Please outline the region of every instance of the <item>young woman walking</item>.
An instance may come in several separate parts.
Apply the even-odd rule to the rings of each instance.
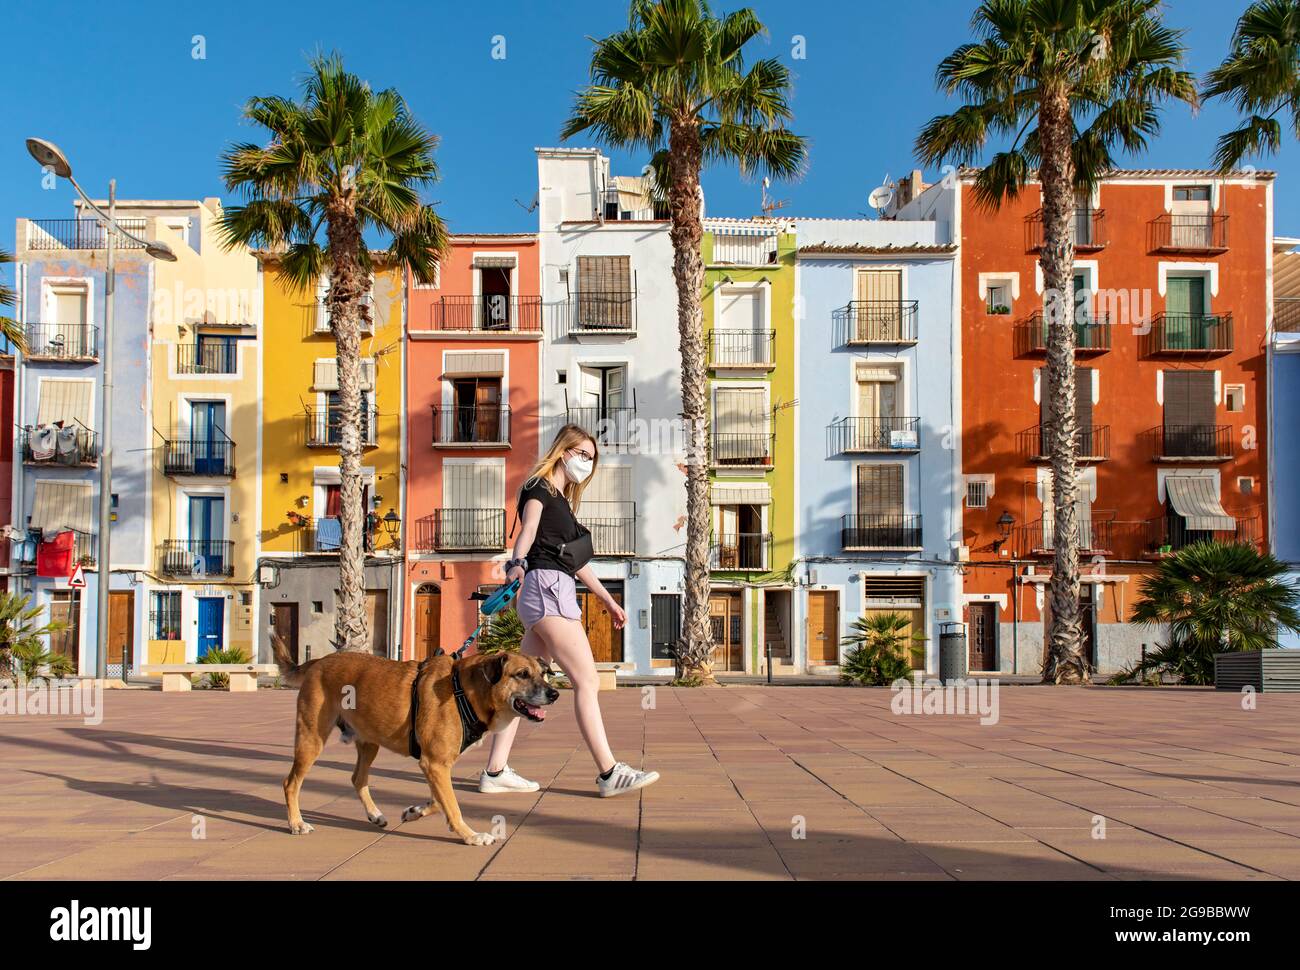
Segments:
[[[596,577],[589,564],[594,552],[590,532],[578,522],[575,513],[599,459],[596,441],[577,424],[563,427],[520,491],[517,510],[521,530],[507,566],[507,581],[523,577],[516,608],[526,630],[520,652],[558,663],[573,687],[578,727],[598,768],[597,789],[602,798],[638,790],[658,780],[658,772],[637,770],[615,759],[608,744],[598,701],[599,680],[592,652],[581,621],[575,577],[605,604],[616,629],[623,629],[627,615]],[[480,792],[536,791],[539,785],[516,774],[507,764],[518,724],[517,718],[507,728],[493,735],[488,765],[480,777]]]

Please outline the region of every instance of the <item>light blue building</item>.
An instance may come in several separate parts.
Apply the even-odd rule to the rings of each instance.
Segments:
[[[1300,588],[1300,436],[1293,431],[1295,418],[1300,412],[1300,238],[1279,237],[1274,239],[1272,280],[1274,314],[1269,355],[1270,420],[1269,503],[1272,519],[1269,530],[1273,555],[1292,566],[1291,581]],[[1284,647],[1300,648],[1300,634],[1284,633],[1280,641]]]
[[[958,261],[948,222],[798,219],[798,407],[800,454],[796,495],[797,583],[798,664],[813,672],[835,673],[843,654],[842,639],[860,616],[888,612],[904,614],[923,638],[913,653],[914,667],[937,674],[940,626],[961,620],[961,545],[960,462],[956,447],[960,400],[954,365]]]
[[[98,526],[99,468],[102,447],[99,406],[103,367],[103,328],[106,274],[105,234],[93,218],[18,220],[15,275],[18,300],[16,317],[26,329],[28,352],[17,356],[14,410],[16,441],[13,471],[13,521],[10,589],[28,595],[68,628],[51,637],[51,649],[70,656],[79,675],[93,676],[96,669],[97,601],[100,570]],[[113,450],[113,494],[115,517],[112,540],[109,676],[119,676],[126,656],[138,661],[144,642],[145,601],[139,590],[140,578],[152,567],[148,553],[150,471],[153,447],[148,392],[149,316],[153,277],[149,258],[139,247],[118,245],[115,279]],[[67,570],[80,563],[85,587],[73,586]],[[143,230],[143,220],[125,220],[125,228]]]

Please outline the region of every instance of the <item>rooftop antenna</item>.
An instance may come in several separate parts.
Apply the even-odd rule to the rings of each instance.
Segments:
[[[868,201],[871,208],[877,212],[878,217],[883,218],[883,213],[893,200],[895,191],[887,173],[883,184],[871,192]]]
[[[772,213],[777,210],[783,208],[789,204],[789,200],[777,201],[769,197],[768,192],[771,182],[769,177],[764,177],[762,181],[762,198],[761,209],[765,218],[770,218]]]
[[[526,205],[516,198],[514,199],[515,203],[525,210],[526,212],[530,214],[536,210],[538,206],[540,193],[535,194],[534,198],[530,204]]]

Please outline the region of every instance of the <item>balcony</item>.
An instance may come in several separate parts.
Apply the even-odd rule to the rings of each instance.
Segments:
[[[919,451],[919,417],[848,417],[828,426],[831,454],[866,453],[906,453]]]
[[[183,432],[175,432],[170,436],[162,436],[163,472],[170,477],[184,477],[193,476],[234,478],[236,468],[234,459],[235,445],[224,433],[214,428],[211,437],[206,439],[194,439],[185,436]]]
[[[469,405],[471,406],[432,407],[433,447],[450,448],[454,447],[481,448],[508,447],[512,441],[510,424],[511,412],[510,406]]]
[[[233,552],[233,542],[228,540],[191,539],[187,540],[164,540],[160,550],[160,572],[170,577],[200,580],[210,577],[230,577],[234,575]]]
[[[566,414],[568,423],[579,425],[594,437],[601,446],[625,445],[632,440],[633,425],[637,414],[635,403],[630,407],[568,407]]]
[[[1075,252],[1095,252],[1105,248],[1107,241],[1104,234],[1105,226],[1105,210],[1097,209],[1076,209],[1070,223],[1069,236]],[[1041,208],[1026,219],[1027,236],[1027,249],[1031,251],[1042,251],[1045,238],[1043,212]]]
[[[302,527],[298,532],[297,553],[338,553],[341,545],[341,520],[336,516],[327,516],[315,520],[307,519],[300,520]],[[374,513],[367,513],[363,528],[363,551],[369,555],[375,552],[375,531],[379,525],[378,516]]]
[[[214,342],[178,344],[176,349],[177,359],[176,373],[183,375],[233,375],[237,373],[237,364],[238,344],[230,341],[214,341]]]
[[[1114,543],[1116,523],[1112,519],[1090,518],[1079,522],[1076,548],[1078,552],[1098,555],[1110,553],[1115,547]],[[1016,529],[1016,547],[1021,554],[1040,556],[1052,556],[1056,548],[1054,519],[1043,518]]]
[[[37,558],[39,545],[44,541],[52,539],[59,533],[55,530],[28,529],[28,540],[15,543],[14,549],[13,568],[18,574],[29,575],[34,574],[37,568]],[[90,533],[74,531],[73,562],[84,567],[93,567],[97,560],[97,535]]]
[[[305,415],[305,439],[307,447],[316,448],[339,448],[342,437],[342,419],[340,409],[308,409]],[[377,448],[377,433],[378,413],[373,409],[362,411],[361,444],[363,448]]]
[[[80,363],[94,362],[99,360],[98,327],[85,324],[32,323],[26,326],[27,357],[30,361],[41,361]]]
[[[557,305],[564,318],[566,332],[572,335],[600,335],[623,336],[635,335],[637,328],[637,307],[636,292],[622,293],[580,293]]]
[[[918,551],[922,549],[922,516],[915,515],[887,513],[883,514],[850,514],[842,517],[841,544],[844,551]]]
[[[1203,531],[1189,529],[1183,516],[1175,515],[1149,520],[1145,523],[1146,529],[1146,539],[1144,555],[1149,558],[1160,558],[1180,551],[1198,542],[1213,541],[1229,543],[1240,542],[1258,545],[1260,541],[1258,517],[1229,513],[1236,521],[1235,530]]]
[[[1094,426],[1087,428],[1075,429],[1076,461],[1089,463],[1105,461],[1111,457],[1110,426]],[[1042,463],[1050,461],[1050,446],[1046,426],[1040,424],[1018,433],[1018,452],[1031,462]]]
[[[79,250],[101,250],[106,248],[108,233],[104,226],[95,218],[28,220],[26,249],[36,251]],[[124,229],[137,235],[145,235],[147,228],[146,218],[117,218],[117,223]],[[141,244],[118,233],[113,241],[116,249],[144,249]]]
[[[1222,314],[1161,313],[1154,318],[1149,336],[1149,354],[1156,355],[1214,357],[1231,353],[1234,348],[1233,317],[1231,313]]]
[[[1076,347],[1076,356],[1091,356],[1111,351],[1112,332],[1109,314],[1084,314],[1081,319],[1076,320],[1073,325]],[[1040,309],[1029,316],[1017,329],[1018,354],[1023,355],[1041,355],[1047,353],[1049,338],[1049,326],[1046,314]]]
[[[775,434],[753,432],[749,433],[713,433],[710,440],[710,465],[716,469],[736,469],[743,468],[764,469],[771,468],[774,463],[774,448]]]
[[[710,366],[716,369],[732,369],[769,371],[775,368],[775,330],[710,330],[709,339],[711,357]]]
[[[433,514],[417,521],[413,543],[414,548],[421,551],[463,552],[478,551],[501,551],[506,545],[506,514],[504,509],[476,508],[443,508],[434,510]]]
[[[1300,297],[1274,297],[1274,331],[1278,333],[1300,333]]]
[[[23,428],[20,434],[20,447],[24,464],[44,466],[91,467],[97,465],[100,453],[99,435],[76,421],[38,427],[30,426]]]
[[[710,569],[717,571],[767,571],[771,569],[773,534],[745,533],[715,536],[710,547]]]
[[[596,556],[634,556],[636,551],[636,503],[610,501],[583,501],[580,506],[578,516],[580,522],[591,531]]]
[[[918,301],[892,301],[872,300],[868,301],[854,301],[833,313],[833,322],[839,334],[839,343],[849,346],[868,345],[908,345],[916,343],[918,338]]]
[[[1152,455],[1155,462],[1167,463],[1188,462],[1221,462],[1231,460],[1234,456],[1231,426],[1191,425],[1165,425],[1151,430],[1148,434],[1153,440]]]
[[[1184,253],[1220,253],[1228,251],[1228,215],[1166,214],[1150,222],[1150,249],[1155,252]]]
[[[542,302],[540,296],[509,296],[501,294],[482,294],[477,296],[444,296],[430,304],[428,328],[432,331],[466,333],[476,332],[542,334]]]

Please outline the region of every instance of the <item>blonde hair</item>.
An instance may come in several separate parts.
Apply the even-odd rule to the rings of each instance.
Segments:
[[[591,442],[593,454],[592,472],[583,482],[577,483],[566,479],[563,493],[574,512],[578,510],[583,492],[594,477],[599,460],[599,449],[595,438],[580,425],[570,423],[563,426],[557,433],[549,448],[532,470],[524,482],[521,491],[535,481],[543,483],[549,490],[556,491],[551,478],[564,459],[565,453],[587,442]]]

